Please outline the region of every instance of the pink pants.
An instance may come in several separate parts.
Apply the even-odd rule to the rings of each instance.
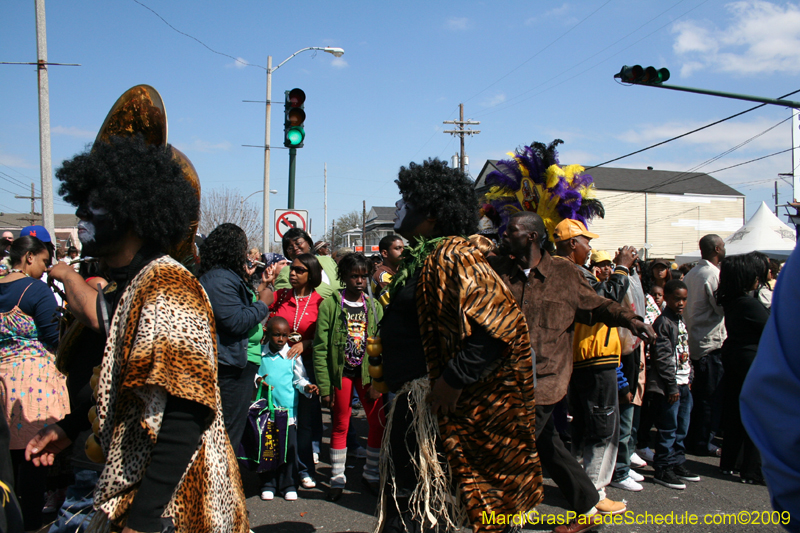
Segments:
[[[347,448],[346,443],[352,409],[353,390],[355,389],[366,412],[369,428],[367,446],[373,448],[380,449],[385,425],[385,416],[382,399],[374,400],[370,398],[368,390],[363,387],[361,376],[353,378],[342,376],[342,389],[333,388],[333,393],[331,449],[338,450]]]

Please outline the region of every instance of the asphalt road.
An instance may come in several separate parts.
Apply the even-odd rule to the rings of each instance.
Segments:
[[[737,477],[723,476],[719,471],[717,458],[688,456],[687,467],[701,476],[701,481],[696,483],[687,482],[687,489],[680,491],[667,488],[652,482],[653,470],[649,466],[639,471],[646,476],[643,491],[634,493],[608,487],[608,497],[617,500],[626,500],[634,523],[603,526],[602,530],[624,533],[649,533],[678,531],[707,532],[756,532],[763,533],[784,531],[780,525],[751,523],[772,512],[767,488],[763,486],[745,485],[739,482]],[[364,459],[348,458],[346,492],[337,503],[329,503],[325,499],[330,472],[327,455],[329,430],[327,430],[318,471],[316,489],[299,491],[300,498],[293,502],[284,501],[279,495],[271,502],[260,501],[258,480],[252,473],[243,473],[252,530],[256,533],[303,533],[372,532],[375,522],[374,514],[377,499],[365,490],[360,482]],[[559,490],[550,479],[545,478],[544,504],[536,508],[539,517],[546,515],[565,515],[568,507]],[[697,515],[698,525],[655,524],[655,515],[681,515],[685,513]],[[733,514],[752,522],[745,526],[738,522],[731,524],[729,516],[727,525],[707,525],[703,523],[705,515],[720,515]],[[359,435],[366,435],[366,422],[362,411],[356,411],[355,420]],[[527,524],[524,529],[531,531],[551,531],[554,526]],[[722,521],[722,516],[710,516],[709,520]],[[326,413],[324,422],[329,426],[329,419]],[[779,518],[776,514],[768,518]]]

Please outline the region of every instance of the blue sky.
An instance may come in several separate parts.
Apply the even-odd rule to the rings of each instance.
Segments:
[[[613,76],[624,63],[670,68],[670,83],[772,97],[800,89],[800,4],[788,2],[734,2],[703,0],[551,2],[541,9],[532,2],[307,2],[143,0],[47,2],[48,61],[83,65],[49,68],[53,169],[92,142],[113,102],[129,87],[142,83],[153,85],[164,98],[169,120],[169,141],[191,157],[205,191],[228,187],[246,196],[263,188],[263,150],[241,146],[264,144],[264,106],[242,100],[265,100],[266,74],[262,67],[241,65],[227,55],[264,67],[270,54],[276,64],[306,46],[334,46],[346,49],[340,60],[324,53],[303,52],[273,74],[272,144],[282,146],[282,91],[298,86],[307,93],[306,146],[298,151],[296,208],[310,210],[315,237],[323,233],[323,165],[328,166],[328,222],[362,205],[392,205],[398,196],[393,180],[400,166],[429,157],[451,158],[459,144],[441,122],[458,118],[458,103],[465,103],[465,117],[480,121],[480,134],[466,140],[472,176],[477,176],[486,158],[497,159],[522,144],[562,138],[561,163],[591,166],[752,107],[752,103],[615,83]],[[37,81],[35,67],[0,65],[0,211],[25,212],[31,204],[12,196],[28,194],[31,180],[39,189]],[[715,127],[611,165],[685,172],[789,118],[790,109],[770,105]],[[739,149],[700,169],[746,194],[748,217],[763,200],[772,205],[773,180],[792,169],[790,152],[718,173],[713,171],[792,147],[789,120]],[[0,3],[0,61],[36,61],[34,2]],[[279,148],[272,151],[271,209],[287,207],[288,152]],[[779,181],[782,202],[791,196],[791,186]],[[55,212],[73,212],[69,205],[58,199]],[[153,11],[175,27],[195,40],[171,29]],[[260,193],[248,201],[261,206]]]

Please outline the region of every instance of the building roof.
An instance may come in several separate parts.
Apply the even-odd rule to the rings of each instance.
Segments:
[[[30,213],[3,213],[0,217],[0,227],[4,230],[20,230],[24,227],[30,225]],[[73,214],[54,214],[55,228],[72,228],[77,227],[79,219]],[[33,223],[41,225],[42,221],[40,217]]]
[[[379,223],[384,222],[393,222],[395,213],[395,207],[377,206],[373,206],[367,216],[366,220],[369,224],[369,222]]]
[[[587,169],[586,173],[592,176],[597,189],[633,192],[643,192],[673,194],[699,194],[743,197],[745,195],[707,174],[672,171],[603,167]],[[481,193],[488,189],[485,183],[486,176],[494,170],[497,160],[487,160],[480,173],[475,185],[476,189]]]

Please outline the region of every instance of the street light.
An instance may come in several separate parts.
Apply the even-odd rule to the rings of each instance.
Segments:
[[[344,54],[344,49],[336,47],[306,47],[296,52],[275,67],[272,67],[272,56],[268,56],[267,73],[266,106],[265,135],[264,174],[264,187],[262,191],[270,190],[270,142],[271,108],[272,73],[294,57],[303,52],[309,50],[322,51],[333,55],[338,58]],[[270,232],[269,215],[269,194],[263,194],[263,249],[267,250],[269,246],[269,236]],[[289,198],[290,205],[293,205],[293,198]]]

